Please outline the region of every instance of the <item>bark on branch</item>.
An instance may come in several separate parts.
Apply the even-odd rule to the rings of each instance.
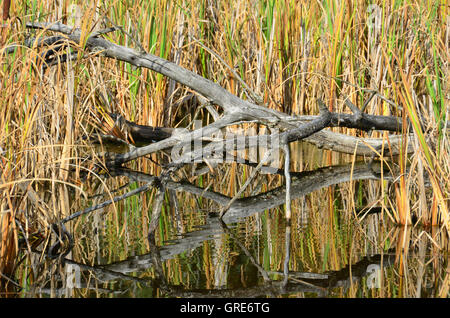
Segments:
[[[322,148],[350,154],[363,155],[372,155],[374,149],[380,149],[386,140],[375,138],[366,139],[337,133],[322,129],[328,127],[334,127],[338,126],[368,130],[376,129],[381,130],[398,131],[402,128],[400,119],[393,117],[369,115],[363,113],[355,107],[351,107],[354,114],[342,114],[332,113],[322,114],[310,122],[299,117],[290,115],[245,101],[232,94],[217,84],[176,64],[159,57],[110,42],[100,37],[103,32],[97,32],[86,38],[85,48],[104,56],[126,62],[138,67],[144,67],[162,74],[192,89],[202,95],[212,103],[221,107],[225,114],[214,123],[197,131],[190,132],[180,135],[175,135],[155,143],[139,148],[132,149],[127,153],[115,157],[114,165],[119,165],[156,151],[169,148],[180,142],[191,142],[195,136],[207,136],[218,129],[243,121],[251,121],[277,128],[284,131],[283,136],[289,142],[303,139]],[[58,22],[56,23],[28,23],[27,28],[43,29],[64,34],[71,41],[80,45],[81,31]],[[395,136],[390,138],[390,154],[396,154],[402,141],[401,137]],[[384,147],[388,148],[387,142]]]

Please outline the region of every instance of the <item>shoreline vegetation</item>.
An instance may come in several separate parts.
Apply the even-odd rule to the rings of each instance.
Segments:
[[[176,200],[176,194],[167,184],[186,175],[185,166],[205,165],[204,173],[188,179],[202,188],[220,175],[227,187],[210,189],[230,199],[216,212],[223,220],[236,202],[247,196],[275,151],[280,152],[278,170],[266,183],[284,189],[284,217],[289,227],[297,215],[298,206],[291,197],[291,184],[295,189],[295,171],[364,161],[378,167],[380,180],[362,183],[351,178],[347,180],[348,212],[354,215],[366,205],[374,205],[394,224],[402,226],[422,226],[432,242],[447,253],[450,230],[449,196],[450,192],[449,102],[450,18],[448,2],[344,2],[329,0],[322,2],[292,1],[241,1],[237,3],[201,1],[151,1],[143,3],[93,1],[83,4],[68,1],[60,4],[37,1],[12,2],[11,6],[4,5],[0,39],[1,93],[0,144],[1,233],[0,266],[2,288],[13,288],[13,276],[23,257],[40,243],[48,250],[61,250],[62,241],[72,236],[64,224],[105,206],[117,217],[119,209],[118,202],[141,192],[150,192],[152,201],[144,204],[149,210],[149,245],[155,240],[167,192],[170,203]],[[124,167],[156,177],[147,185],[118,196],[101,175]],[[248,154],[250,146],[268,139],[272,147],[241,167],[235,162],[218,165],[204,153]],[[295,150],[300,140],[322,150],[323,155],[316,163],[307,163]],[[93,181],[99,182],[106,199],[97,206],[89,198]],[[217,137],[217,132],[243,133],[247,138],[241,143]],[[324,191],[331,216],[337,199],[331,186]],[[199,146],[174,159],[169,150],[191,144]],[[361,198],[364,191],[374,194],[372,201]]]

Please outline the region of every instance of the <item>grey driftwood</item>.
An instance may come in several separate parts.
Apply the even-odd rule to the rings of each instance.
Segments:
[[[388,149],[387,141],[380,138],[360,138],[330,131],[324,128],[337,126],[370,130],[377,130],[400,131],[402,127],[401,119],[390,116],[378,116],[365,114],[347,99],[346,104],[352,110],[353,114],[346,114],[330,112],[319,103],[321,114],[317,116],[309,116],[307,121],[304,116],[294,116],[246,101],[232,94],[217,84],[176,64],[154,55],[112,43],[100,37],[103,33],[114,31],[115,27],[104,31],[94,32],[87,38],[86,49],[101,55],[129,63],[137,67],[144,67],[162,74],[192,89],[204,97],[211,103],[222,108],[223,113],[216,121],[209,125],[186,133],[173,135],[160,141],[149,144],[143,147],[131,148],[128,152],[115,156],[111,165],[117,166],[143,156],[181,144],[190,142],[199,136],[206,137],[227,126],[246,121],[256,122],[282,131],[281,142],[291,142],[302,139],[323,148],[344,153],[360,155],[374,155],[374,150],[380,150],[383,146]],[[68,40],[76,43],[80,43],[81,31],[58,22],[54,23],[27,23],[27,28],[43,29],[64,34]],[[390,154],[398,154],[402,140],[402,136],[389,136]]]

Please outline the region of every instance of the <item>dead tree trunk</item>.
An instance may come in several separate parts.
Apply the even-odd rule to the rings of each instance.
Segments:
[[[325,130],[325,128],[338,126],[366,130],[378,130],[401,131],[402,127],[401,121],[398,117],[369,115],[364,113],[347,99],[346,104],[352,109],[352,114],[323,112],[318,116],[293,116],[240,99],[215,83],[181,67],[176,64],[156,56],[112,43],[100,37],[104,33],[116,30],[112,28],[93,33],[86,41],[86,49],[104,56],[126,62],[138,67],[148,68],[164,75],[179,83],[189,87],[206,98],[209,102],[222,108],[224,114],[217,120],[208,126],[192,131],[174,135],[164,134],[168,137],[139,148],[132,148],[129,152],[115,156],[112,166],[118,166],[154,152],[172,147],[177,144],[191,142],[196,138],[207,137],[218,130],[230,125],[248,121],[266,125],[280,130],[283,137],[288,143],[302,139],[322,148],[344,153],[360,155],[374,155],[374,149],[381,149],[384,145],[394,155],[398,153],[402,140],[402,136],[391,136],[388,143],[382,139],[376,138],[365,139]],[[81,33],[79,29],[75,29],[59,23],[27,23],[28,28],[44,29],[64,34],[71,41],[79,44]],[[132,124],[131,128],[140,137],[154,134],[148,128]]]
[[[397,132],[402,130],[402,120],[396,117],[369,115],[360,110],[347,99],[345,103],[353,113],[349,114],[330,112],[321,100],[317,100],[320,112],[319,116],[294,116],[246,101],[232,94],[217,84],[176,64],[154,55],[112,43],[102,38],[102,34],[114,31],[119,28],[109,28],[91,34],[84,43],[85,49],[98,55],[126,62],[136,67],[148,68],[192,89],[206,99],[209,104],[219,106],[222,111],[220,116],[215,112],[215,121],[207,126],[191,131],[176,131],[169,128],[155,128],[138,125],[121,119],[131,137],[148,144],[141,147],[130,147],[129,151],[115,156],[107,162],[110,168],[120,166],[128,162],[161,150],[165,150],[175,146],[179,149],[196,142],[201,147],[187,152],[175,159],[167,166],[168,170],[163,173],[161,180],[167,180],[167,175],[186,164],[208,159],[205,155],[209,156],[213,150],[220,152],[244,149],[256,144],[266,136],[253,136],[237,143],[233,140],[210,138],[225,127],[245,122],[250,122],[268,126],[273,133],[269,136],[272,150],[276,148],[288,151],[287,144],[299,140],[304,140],[322,148],[344,153],[371,156],[383,148],[388,149],[391,155],[397,154],[406,141],[403,136],[390,136],[388,140],[376,138],[360,138],[326,130],[327,127],[344,127],[365,130],[383,130]],[[80,45],[81,31],[58,22],[56,23],[28,23],[27,28],[43,29],[60,33],[64,35],[57,37],[59,41],[66,37],[68,46],[73,42]],[[290,180],[289,168],[285,172],[286,179]],[[46,39],[38,39],[37,43],[46,44]],[[285,201],[290,201],[290,195],[286,195]],[[290,194],[288,185],[285,190]],[[225,209],[220,216],[224,216]]]

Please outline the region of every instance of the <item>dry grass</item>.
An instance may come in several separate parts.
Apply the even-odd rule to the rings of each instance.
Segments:
[[[113,41],[136,48],[138,41],[146,51],[171,60],[218,83],[239,97],[259,99],[269,107],[295,114],[317,114],[315,99],[320,96],[335,111],[347,111],[342,100],[347,96],[361,108],[368,96],[361,88],[374,89],[400,107],[394,108],[380,98],[374,98],[366,107],[368,113],[401,116],[412,123],[411,133],[415,136],[415,153],[411,156],[402,155],[390,161],[390,166],[400,168],[399,181],[387,187],[385,183],[369,183],[369,190],[396,223],[407,224],[414,213],[423,224],[442,225],[449,231],[450,157],[448,133],[448,105],[449,95],[448,72],[450,27],[447,1],[378,2],[374,5],[366,1],[346,2],[346,6],[334,0],[320,2],[298,1],[240,1],[236,2],[192,1],[164,1],[133,2],[127,1],[95,1],[78,4],[72,1],[59,2],[35,1],[13,2],[9,19],[1,30],[0,46],[0,112],[1,216],[1,273],[11,273],[16,255],[20,225],[26,233],[45,230],[48,224],[69,214],[80,207],[80,200],[89,186],[80,177],[92,168],[96,153],[84,139],[90,132],[101,107],[105,110],[123,114],[125,118],[146,125],[182,125],[194,118],[195,106],[182,101],[193,93],[159,75],[143,69],[135,69],[121,62],[99,58],[80,49],[77,58],[69,63],[59,64],[42,71],[41,49],[20,46],[13,54],[5,54],[6,47],[15,44],[22,45],[28,32],[23,25],[28,21],[61,21],[81,27],[85,35],[112,22],[123,27],[123,31],[107,35]],[[228,189],[214,189],[233,195],[244,182],[234,164],[223,176]],[[132,164],[133,168],[158,174],[159,166],[143,160]],[[331,164],[341,159],[330,153],[323,159],[323,164]],[[328,190],[329,212],[333,212],[334,192]],[[368,134],[346,129],[335,130],[362,136]],[[347,200],[349,209],[354,210],[358,204],[351,198]],[[348,193],[359,193],[354,183],[350,183]],[[103,96],[106,104],[98,104],[97,95]],[[389,136],[381,131],[371,135]],[[424,186],[428,177],[432,187]],[[206,186],[210,180],[198,180]],[[302,167],[314,164],[305,162]],[[84,160],[90,155],[94,160]]]

